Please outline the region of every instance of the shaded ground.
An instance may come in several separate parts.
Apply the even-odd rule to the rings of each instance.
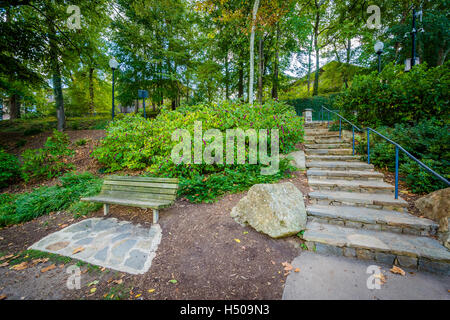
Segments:
[[[159,222],[163,231],[162,241],[149,271],[143,275],[131,275],[82,265],[82,286],[80,290],[67,290],[66,285],[67,275],[66,268],[77,261],[65,263],[64,267],[57,261],[55,269],[43,273],[40,270],[56,262],[50,261],[34,265],[31,260],[26,270],[11,270],[11,264],[0,268],[0,295],[17,299],[93,299],[113,298],[148,299],[281,299],[286,276],[283,270],[283,262],[289,262],[301,252],[299,248],[300,241],[295,237],[276,241],[247,227],[243,228],[231,219],[230,214],[231,210],[246,193],[225,196],[214,204],[192,204],[182,199],[178,200],[172,208],[162,211]],[[2,254],[16,254],[47,235],[82,219],[75,219],[69,213],[61,212],[38,218],[27,223],[6,228],[0,230],[0,250]],[[151,211],[128,207],[112,206],[110,216],[149,227],[152,221]],[[293,182],[305,195],[309,192],[305,173],[296,172],[294,178],[283,180]],[[90,216],[103,216],[103,211],[99,210]],[[94,279],[100,282],[92,285]],[[95,287],[95,293],[90,291]]]

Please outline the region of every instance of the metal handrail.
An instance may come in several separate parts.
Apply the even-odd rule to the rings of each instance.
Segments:
[[[437,173],[415,157],[401,146],[397,143],[388,138],[375,130],[371,128],[367,127],[366,129],[367,133],[367,150],[368,164],[370,164],[370,130],[390,143],[395,146],[395,199],[398,199],[399,165],[399,150],[403,151],[407,156],[419,164],[423,168],[427,171],[446,184],[450,186],[450,182],[445,178]],[[330,116],[330,112],[336,114],[339,118],[339,138],[341,139],[341,134],[342,128],[341,121],[344,120],[352,126],[353,146],[353,156],[355,153],[355,139],[354,130],[355,128],[362,132],[364,131],[340,115],[336,112],[328,109],[322,106],[322,122],[323,120],[323,112],[324,110],[328,111],[328,128],[329,126]]]

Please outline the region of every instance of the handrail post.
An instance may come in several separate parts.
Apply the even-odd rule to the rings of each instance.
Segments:
[[[367,148],[368,160],[368,164],[370,164],[370,131],[368,127],[367,130]]]
[[[328,111],[328,119],[327,128],[329,128],[330,118],[330,111]]]
[[[395,199],[398,199],[398,195],[399,171],[399,150],[398,146],[395,146]]]
[[[355,137],[354,128],[352,125],[352,154],[354,157],[355,153]]]
[[[339,139],[341,139],[341,119],[339,116]]]

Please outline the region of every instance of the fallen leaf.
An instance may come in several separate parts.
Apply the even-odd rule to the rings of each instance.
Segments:
[[[93,285],[96,285],[100,282],[97,280],[93,281],[88,284],[88,288],[89,287]]]
[[[394,266],[390,269],[390,273],[391,272],[395,274],[402,274],[400,275],[405,276],[405,274],[406,274],[404,270],[396,266]]]
[[[4,240],[4,238],[2,237],[0,237],[0,240]]]
[[[28,268],[28,263],[26,262],[22,262],[22,263],[15,265],[12,267],[11,268],[11,269],[19,271]]]
[[[5,255],[7,256],[0,257],[0,261],[6,260],[14,256],[15,255],[11,254],[9,255]]]
[[[44,273],[48,271],[52,270],[56,268],[56,266],[57,265],[53,264],[51,265],[50,265],[42,269],[41,268],[41,273]]]
[[[139,298],[142,294],[137,294],[135,297],[135,298]]]
[[[176,279],[172,279],[168,281],[171,283],[176,284],[177,282],[177,280]]]
[[[233,239],[238,243],[242,242],[240,240],[240,239]]]
[[[95,288],[91,288],[90,291],[90,293],[95,293],[97,289],[98,288],[93,287]]]
[[[290,263],[286,262],[283,262],[282,264],[284,267],[284,271],[289,271],[293,269],[293,267]]]
[[[293,271],[296,272],[300,272],[300,268],[297,268]]]
[[[124,279],[119,279],[121,280],[115,280],[112,282],[119,285],[120,284],[122,284],[123,280]]]
[[[5,263],[0,264],[0,267],[5,267],[9,265],[9,262],[5,262]]]
[[[248,234],[248,231],[244,231],[243,233],[244,235]]]
[[[7,298],[7,296],[5,295],[0,295],[0,300],[3,300]]]
[[[60,228],[64,228],[68,226],[68,224],[64,224],[60,226]]]
[[[149,289],[148,292],[151,293],[155,292],[157,290],[155,289]]]
[[[106,270],[105,266],[104,268],[103,266],[100,270],[103,272]]]
[[[72,253],[72,254],[76,254],[83,251],[85,248],[83,247],[79,247],[75,249],[74,249]]]

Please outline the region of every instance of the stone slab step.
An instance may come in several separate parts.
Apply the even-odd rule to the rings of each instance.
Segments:
[[[313,189],[318,190],[340,191],[353,192],[385,193],[390,194],[394,194],[394,186],[390,184],[386,183],[382,181],[366,180],[361,180],[325,179],[317,179],[308,177],[308,183]]]
[[[309,217],[314,218],[316,222],[326,223],[347,226],[345,227],[359,228],[371,230],[385,231],[408,234],[422,236],[428,236],[436,234],[438,227],[436,223],[429,219],[419,218],[407,213],[389,210],[380,210],[361,207],[341,206],[327,206],[315,205],[307,207],[307,212]]]
[[[316,179],[338,179],[351,180],[355,179],[362,180],[368,180],[383,181],[384,174],[374,171],[350,170],[334,170],[314,169],[307,170],[307,176]]]
[[[349,170],[356,170],[360,171],[365,170],[373,170],[374,168],[373,164],[369,164],[362,162],[358,162],[336,161],[307,161],[306,164],[307,168],[313,168],[331,170],[336,170],[340,171]]]
[[[339,149],[307,149],[306,152],[307,155],[352,155],[352,151],[353,152],[351,148],[347,149],[341,148]]]
[[[339,136],[339,132],[328,131],[327,129],[305,129],[305,137],[309,137],[326,136]]]
[[[404,211],[408,204],[404,199],[395,199],[393,194],[371,193],[348,192],[336,191],[316,191],[308,193],[312,204],[325,205],[334,205],[338,206],[342,205],[347,206],[364,207],[368,208],[389,210]]]
[[[347,148],[351,147],[351,144],[344,142],[340,142],[338,143],[326,143],[318,144],[320,143],[310,144],[305,144],[305,148],[308,149],[330,149]]]
[[[411,268],[450,275],[450,252],[437,241],[431,238],[387,232],[351,228],[315,222],[308,222],[304,233],[302,237],[306,242],[308,249],[321,253],[327,254],[342,255],[367,260],[373,260],[388,264],[396,263],[402,267]]]
[[[353,161],[360,161],[360,157],[359,156],[347,155],[308,155],[307,154],[306,159],[310,161],[348,161],[346,162]]]

